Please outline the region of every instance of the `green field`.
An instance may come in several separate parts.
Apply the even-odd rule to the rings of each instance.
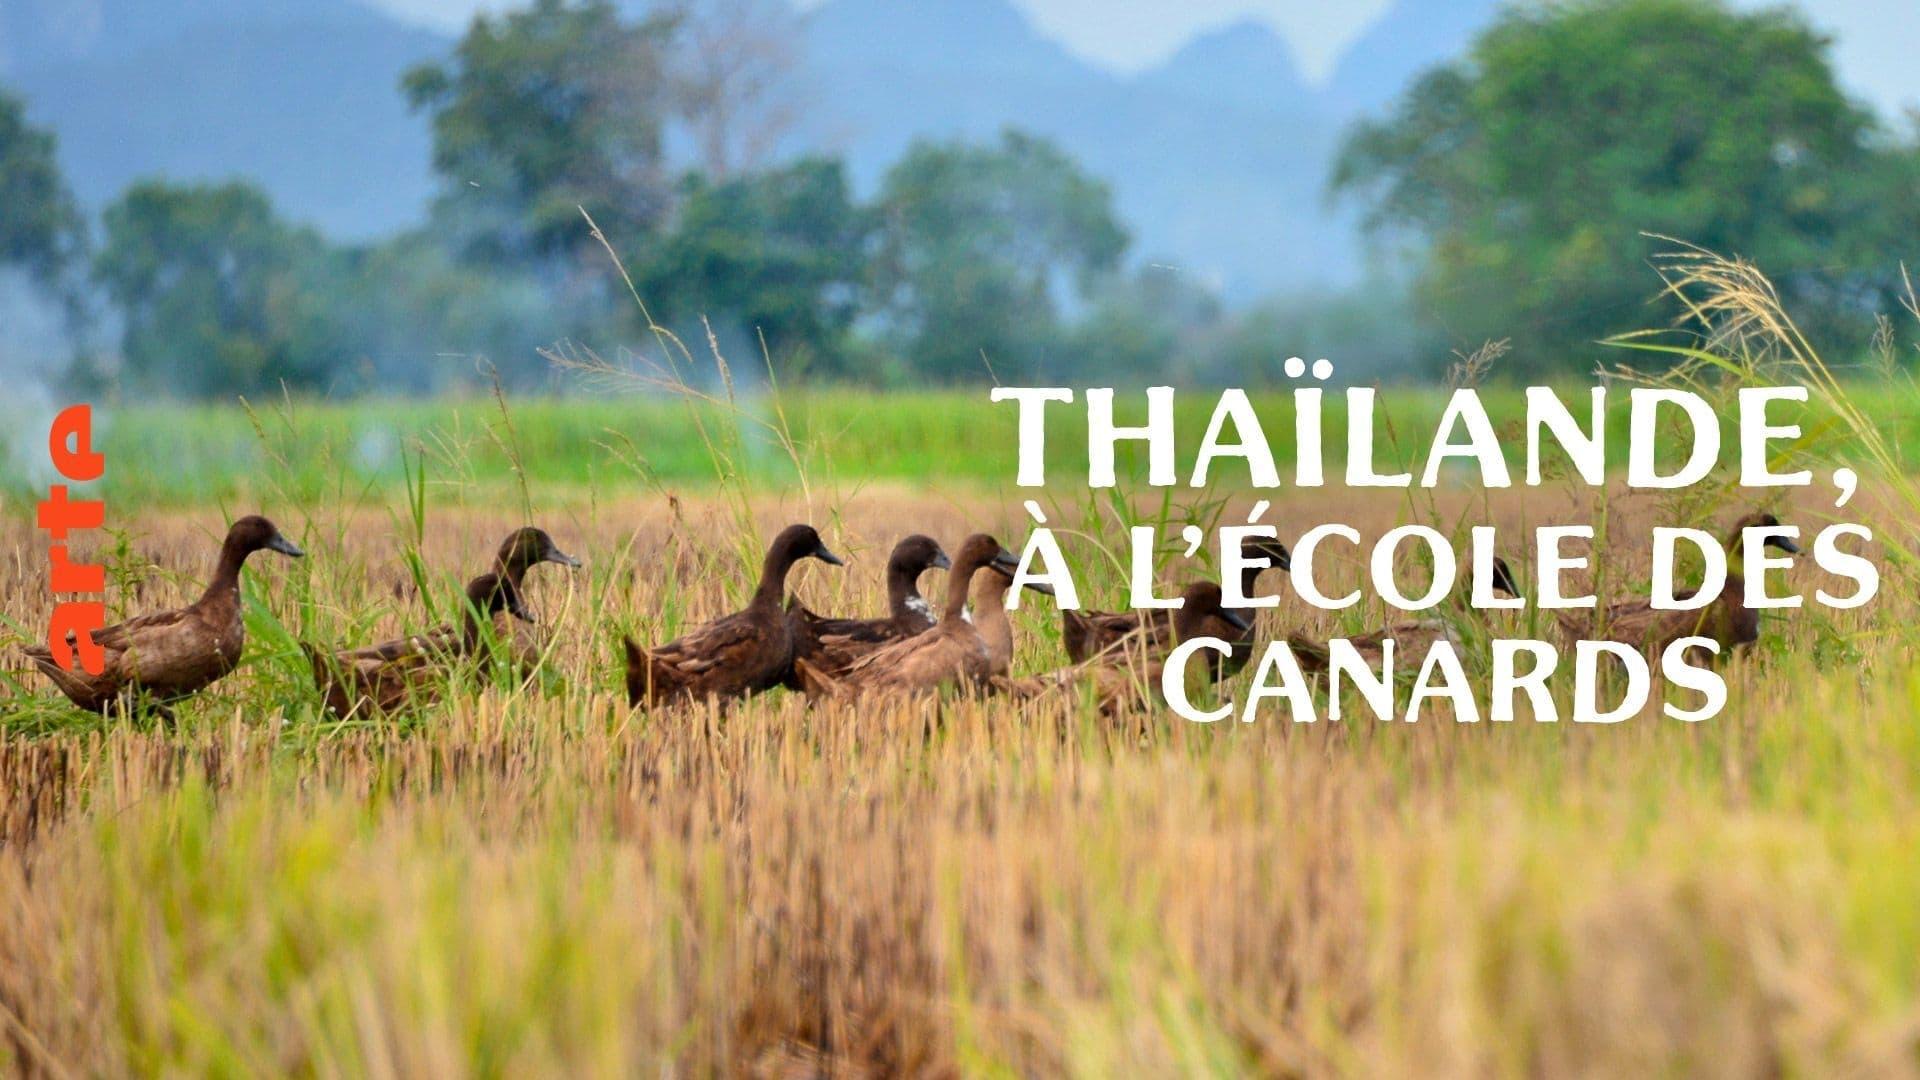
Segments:
[[[147,407],[102,412],[111,534],[80,546],[108,566],[116,617],[191,600],[202,588],[220,527],[258,508],[294,527],[307,557],[260,554],[244,580],[247,640],[240,669],[179,705],[171,720],[82,713],[37,673],[0,670],[0,1074],[578,1075],[1914,1075],[1920,1013],[1920,564],[1912,524],[1920,394],[1882,381],[1824,385],[1792,451],[1808,467],[1858,464],[1865,483],[1852,515],[1874,527],[1885,571],[1876,602],[1765,613],[1758,642],[1726,668],[1725,710],[1705,722],[1474,722],[1442,705],[1413,722],[1372,719],[1349,692],[1347,720],[1296,724],[1277,705],[1251,723],[1186,723],[1146,698],[1109,716],[1074,694],[1021,700],[949,692],[944,698],[815,703],[783,688],[722,708],[628,708],[621,637],[657,644],[737,607],[752,589],[764,539],[790,520],[816,522],[846,566],[807,565],[791,594],[835,615],[885,609],[884,554],[902,534],[989,531],[1018,547],[1029,526],[1014,487],[1015,415],[982,392],[881,395],[810,392],[694,407],[663,397]],[[1463,479],[1433,493],[1333,487],[1278,496],[1280,527],[1337,519],[1371,538],[1407,521],[1522,536],[1546,514],[1604,525],[1591,574],[1578,582],[1611,599],[1644,593],[1653,522],[1724,525],[1762,501],[1810,532],[1833,513],[1828,490],[1755,494],[1714,481],[1689,502],[1558,483],[1552,491],[1478,489]],[[531,574],[531,604],[550,638],[539,669],[525,676],[484,647],[434,685],[437,695],[389,714],[324,712],[302,644],[347,647],[416,634],[445,619],[458,582],[485,569],[501,536],[533,519],[585,564]],[[1127,507],[1084,494],[1084,412],[1061,408],[1051,429],[1054,514],[1093,606],[1118,607],[1124,588],[1102,550],[1124,542]],[[0,654],[38,639],[53,604],[34,520],[37,475],[15,474],[22,501],[0,519]],[[1266,640],[1347,635],[1397,619],[1376,597],[1344,613],[1315,610],[1286,588],[1257,621]],[[1422,456],[1444,399],[1437,389],[1389,389],[1381,457],[1403,468]],[[1034,599],[1015,615],[1015,676],[1059,671],[1065,662],[1060,612]],[[1555,633],[1540,609],[1454,615],[1468,635],[1541,638]],[[1232,474],[1157,504],[1202,503],[1218,518],[1251,501]],[[1200,440],[1213,395],[1189,392],[1177,416],[1185,450]],[[1257,401],[1277,452],[1290,451],[1288,402]],[[1519,462],[1517,391],[1487,391]],[[1826,578],[1804,563],[1781,575],[1783,588],[1812,597]],[[1364,560],[1335,561],[1331,592],[1364,587]],[[1205,694],[1246,700],[1255,676],[1247,672]],[[1609,456],[1624,453],[1624,412],[1609,416]],[[1548,687],[1559,706],[1575,681],[1564,663]],[[1330,461],[1345,430],[1329,415]],[[1168,577],[1205,572],[1198,563],[1170,565]]]
[[[844,487],[877,483],[1012,488],[1017,456],[1016,405],[991,403],[985,389],[879,394],[854,391],[785,392],[700,404],[655,394],[457,400],[133,405],[101,408],[108,469],[102,496],[117,506],[188,506],[270,496],[304,504],[391,495],[422,475],[447,499],[480,498],[521,482],[546,496],[627,494],[646,487],[784,486],[800,476]],[[1378,448],[1383,467],[1406,468],[1422,458],[1447,396],[1442,389],[1415,386],[1382,388]],[[1903,460],[1920,460],[1920,389],[1877,381],[1852,391]],[[1084,405],[1050,406],[1047,455],[1054,477],[1064,484],[1083,484],[1086,466]],[[1175,407],[1182,467],[1189,467],[1217,398],[1214,390],[1183,389]],[[1253,397],[1286,480],[1294,451],[1292,396],[1267,392]],[[5,470],[6,486],[23,493],[42,449],[34,433],[50,416],[15,416],[15,454]],[[1481,390],[1494,421],[1520,445],[1523,398],[1517,387]],[[1617,464],[1625,454],[1627,387],[1617,385],[1609,394],[1608,455]],[[1344,407],[1337,392],[1328,394],[1323,438],[1329,463],[1343,459],[1346,435]],[[1117,412],[1126,424],[1144,419],[1143,396],[1122,391]],[[1142,478],[1144,456],[1125,445],[1120,468]],[[1583,387],[1562,392],[1577,416],[1584,415]],[[1246,475],[1230,462],[1222,468],[1227,482]]]

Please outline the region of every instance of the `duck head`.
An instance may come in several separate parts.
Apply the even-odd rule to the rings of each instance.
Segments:
[[[1250,537],[1243,541],[1241,552],[1244,560],[1265,560],[1268,566],[1256,568],[1248,567],[1248,573],[1255,574],[1267,568],[1291,571],[1291,557],[1290,550],[1276,538],[1262,537]]]
[[[776,536],[769,549],[769,559],[789,566],[805,558],[815,558],[834,566],[844,566],[844,562],[827,548],[816,530],[810,525],[796,524],[788,527]]]
[[[776,536],[768,549],[755,599],[757,603],[770,604],[778,608],[785,593],[785,582],[790,568],[802,559],[815,558],[834,566],[844,566],[844,562],[826,547],[815,529],[810,525],[797,524],[789,526]]]
[[[904,538],[897,543],[888,560],[886,579],[890,612],[897,617],[915,614],[931,616],[918,588],[918,578],[928,569],[951,569],[951,561],[938,542],[923,534],[914,534]]]
[[[1183,640],[1196,636],[1203,621],[1210,617],[1217,617],[1243,634],[1251,630],[1253,624],[1244,612],[1223,607],[1223,590],[1219,584],[1212,582],[1197,582],[1186,587],[1182,593],[1182,604],[1176,616],[1176,632]]]
[[[1498,592],[1511,597],[1522,597],[1517,581],[1504,557],[1496,556],[1493,563],[1492,588]]]
[[[223,554],[238,556],[241,560],[256,551],[269,550],[291,557],[304,557],[304,552],[281,534],[275,525],[264,516],[250,515],[233,522],[223,546]]]
[[[1745,530],[1749,528],[1780,528],[1783,522],[1772,512],[1756,511],[1741,518],[1734,526],[1728,540],[1727,547],[1730,552],[1738,552],[1744,543]],[[1773,548],[1788,554],[1798,555],[1804,552],[1790,537],[1781,535],[1769,535],[1763,542],[1765,547]]]
[[[1242,542],[1241,557],[1249,565],[1244,565],[1241,574],[1241,595],[1250,598],[1255,595],[1260,575],[1268,569],[1277,569],[1284,572],[1291,571],[1291,555],[1289,549],[1276,538],[1264,537],[1249,537]]]
[[[1004,593],[1016,575],[1019,565],[1019,559],[1010,553],[1004,553],[1005,558],[997,557],[987,564],[987,569],[993,571],[993,577],[1003,584],[1000,592]],[[1049,596],[1056,595],[1056,589],[1050,584],[1043,581],[1027,581],[1023,587],[1027,590]]]
[[[527,526],[517,530],[506,538],[499,547],[496,558],[497,567],[511,576],[521,575],[532,566],[545,561],[576,569],[582,565],[579,559],[560,550],[546,531],[537,527]]]
[[[969,536],[961,545],[948,580],[948,596],[943,618],[960,620],[965,609],[972,578],[975,572],[987,566],[1011,576],[1018,568],[1018,558],[1002,546],[998,540],[989,534],[979,533]]]
[[[951,561],[938,542],[930,537],[920,534],[915,534],[904,538],[897,543],[889,558],[888,571],[890,575],[899,574],[911,580],[916,579],[928,569],[951,569]]]

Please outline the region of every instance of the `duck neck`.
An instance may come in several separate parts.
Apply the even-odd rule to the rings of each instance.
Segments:
[[[1006,594],[1011,584],[1009,579],[998,573],[990,573],[974,593],[972,618],[974,626],[986,643],[990,660],[995,671],[1003,673],[1010,668],[1013,649],[1011,625],[1006,609]]]
[[[529,567],[524,561],[516,557],[514,558],[496,558],[493,570],[501,579],[517,589],[523,582]]]
[[[481,620],[477,612],[484,609],[478,609],[470,597],[463,605],[460,640],[463,654],[472,655],[479,649],[482,639]]]
[[[752,601],[755,606],[780,607],[784,601],[787,577],[796,559],[787,552],[778,549],[769,551],[764,561],[761,577]]]
[[[238,540],[230,536],[223,544],[214,576],[209,583],[201,599],[202,604],[229,599],[237,603],[241,569],[252,551]]]
[[[1727,569],[1729,579],[1739,579],[1744,565],[1745,525],[1736,525],[1726,539],[1724,545],[1727,557]]]
[[[984,564],[984,560],[964,560],[957,564],[949,575],[946,601],[942,617],[943,622],[963,623],[972,580],[976,571]]]
[[[917,586],[918,573],[907,566],[889,566],[887,580],[889,611],[893,617],[900,618],[914,614],[914,609],[908,605],[910,601],[920,598]]]
[[[1204,634],[1204,622],[1211,613],[1200,609],[1199,606],[1190,601],[1183,604],[1175,613],[1173,621],[1174,632],[1177,639],[1184,642]]]
[[[1250,565],[1242,568],[1240,595],[1251,600],[1255,595],[1259,578],[1266,570],[1274,568],[1270,565]]]

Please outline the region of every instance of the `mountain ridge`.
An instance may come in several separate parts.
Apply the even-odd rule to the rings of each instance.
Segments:
[[[801,80],[812,103],[786,151],[843,153],[860,188],[871,191],[889,165],[917,139],[987,139],[1012,126],[1053,138],[1109,185],[1137,240],[1136,255],[1180,264],[1234,300],[1357,274],[1358,248],[1348,216],[1328,210],[1321,186],[1340,131],[1360,107],[1377,107],[1397,65],[1419,61],[1419,48],[1381,47],[1409,31],[1378,25],[1337,68],[1325,92],[1305,81],[1290,46],[1267,24],[1244,18],[1198,35],[1154,68],[1126,77],[1092,65],[1041,32],[1009,0],[830,0],[802,16]],[[433,188],[427,119],[408,111],[397,86],[402,71],[448,52],[453,40],[355,0],[0,0],[0,78],[26,93],[31,117],[56,131],[69,176],[84,202],[97,209],[135,179],[211,180],[243,175],[257,179],[286,214],[345,240],[369,239],[422,223]],[[1398,0],[1387,16],[1449,41],[1464,23],[1438,0]],[[1470,0],[1490,14],[1495,0]]]

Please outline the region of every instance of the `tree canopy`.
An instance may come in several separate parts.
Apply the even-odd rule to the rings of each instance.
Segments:
[[[0,208],[0,267],[18,268],[42,288],[65,301],[75,301],[73,274],[84,257],[87,238],[85,221],[59,169],[54,136],[28,123],[21,101],[0,91]]]
[[[847,375],[847,336],[862,305],[871,214],[855,204],[842,164],[834,160],[810,159],[716,183],[697,173],[685,182],[672,226],[650,249],[639,283],[656,315],[687,337],[690,318],[705,318],[724,342],[758,360],[763,337],[769,352],[788,366],[816,374]]]
[[[884,177],[876,208],[882,222],[881,247],[874,270],[880,298],[910,370],[948,381],[978,374],[983,352],[990,361],[1040,360],[1058,344],[1063,305],[1085,301],[1118,265],[1130,238],[1114,213],[1110,190],[1048,140],[1009,130],[992,144],[917,143]]]
[[[1870,113],[1847,98],[1837,84],[1824,39],[1788,8],[1736,13],[1715,0],[1586,0],[1577,3],[1512,9],[1478,39],[1466,57],[1419,78],[1388,117],[1357,126],[1345,143],[1331,180],[1334,190],[1364,197],[1375,233],[1414,239],[1416,304],[1455,347],[1511,337],[1519,361],[1535,369],[1562,368],[1595,339],[1646,323],[1651,278],[1645,267],[1652,232],[1753,259],[1802,296],[1838,297],[1827,268],[1843,248],[1896,273],[1896,243],[1876,203],[1910,171],[1886,159],[1914,154],[1882,137]]]
[[[583,244],[582,207],[610,237],[636,237],[651,231],[667,212],[671,185],[662,161],[661,139],[669,91],[663,48],[672,23],[661,18],[631,23],[606,1],[537,0],[531,7],[495,17],[477,17],[446,63],[421,65],[406,76],[403,88],[412,105],[431,117],[434,167],[443,180],[435,217],[470,254],[486,260],[551,261],[569,256]]]
[[[177,186],[151,180],[134,185],[104,212],[105,240],[96,260],[95,277],[123,315],[123,363],[136,385],[188,396],[217,392],[256,392],[281,386],[318,387],[341,361],[334,314],[323,301],[327,251],[316,233],[282,223],[261,191],[244,183]]]

